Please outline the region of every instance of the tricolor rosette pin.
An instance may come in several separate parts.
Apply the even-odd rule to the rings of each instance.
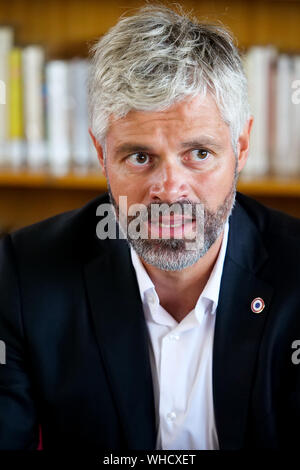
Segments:
[[[261,313],[265,306],[265,304],[262,298],[258,297],[254,299],[251,304],[251,309],[253,313]]]

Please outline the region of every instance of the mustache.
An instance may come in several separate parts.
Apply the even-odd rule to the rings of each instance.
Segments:
[[[188,199],[186,199],[171,203],[166,202],[152,203],[148,204],[145,208],[138,210],[140,219],[145,222],[149,220],[153,221],[157,220],[158,222],[162,217],[169,216],[184,216],[182,217],[188,216],[189,219],[194,219],[198,216],[200,208],[204,207],[203,203],[199,202],[194,202]],[[137,215],[128,215],[128,219],[130,220],[134,219]]]

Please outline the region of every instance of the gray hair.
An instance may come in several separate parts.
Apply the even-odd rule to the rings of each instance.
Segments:
[[[225,27],[215,24],[199,23],[196,18],[191,18],[180,10],[180,14],[164,6],[155,6],[147,5],[139,10],[134,16],[124,17],[101,38],[94,45],[91,49],[92,56],[88,87],[89,112],[91,129],[99,143],[103,143],[108,127],[108,120],[111,114],[116,118],[124,117],[130,110],[149,111],[161,111],[186,98],[209,92],[215,99],[224,122],[230,126],[232,146],[235,152],[238,139],[250,114],[247,91],[247,82],[240,57],[232,36]]]

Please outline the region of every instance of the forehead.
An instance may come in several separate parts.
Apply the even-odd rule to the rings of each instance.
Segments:
[[[181,101],[172,105],[168,108],[162,111],[143,111],[131,110],[125,117],[117,119],[111,116],[109,122],[107,137],[113,144],[117,144],[125,138],[140,138],[167,136],[174,139],[180,139],[196,132],[206,133],[213,136],[219,135],[223,132],[228,133],[229,129],[222,118],[220,111],[213,97],[209,93],[205,96],[201,95]]]

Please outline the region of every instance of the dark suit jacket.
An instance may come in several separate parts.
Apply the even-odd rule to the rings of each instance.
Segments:
[[[38,424],[42,427],[44,449],[154,449],[156,436],[153,392],[147,342],[147,330],[134,269],[131,263],[129,249],[126,240],[99,240],[96,236],[96,208],[102,202],[109,202],[106,195],[93,200],[81,209],[62,214],[16,232],[2,239],[0,246],[0,339],[6,343],[6,364],[0,364],[0,449],[36,449],[38,442]],[[266,208],[239,193],[230,221],[230,229],[216,318],[213,355],[213,394],[217,431],[221,449],[297,447],[299,441],[300,409],[300,366],[292,362],[292,343],[300,337],[300,221]],[[251,301],[259,296],[265,301],[265,309],[257,315],[251,311]]]

